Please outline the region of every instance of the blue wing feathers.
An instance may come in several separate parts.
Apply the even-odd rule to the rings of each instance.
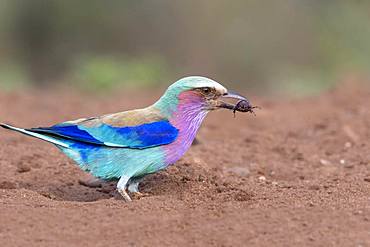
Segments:
[[[28,129],[31,131],[44,134],[52,135],[80,142],[113,147],[124,147],[141,149],[156,146],[169,144],[176,140],[178,133],[178,129],[173,126],[168,120],[159,121],[136,126],[120,127],[114,127],[106,124],[102,124],[92,127],[81,125],[70,124],[64,123],[45,128],[36,128]]]
[[[43,134],[48,134],[66,138],[85,142],[93,144],[102,144],[104,143],[96,139],[87,132],[87,131],[79,129],[77,125],[56,125],[51,127],[46,127],[27,129],[31,131]]]

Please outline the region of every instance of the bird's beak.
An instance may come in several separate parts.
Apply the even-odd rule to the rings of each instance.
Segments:
[[[252,109],[252,107],[253,107],[245,97],[235,92],[230,91],[220,96],[217,100],[217,107],[219,108],[223,108],[232,110],[236,110],[235,109],[238,102],[242,101],[245,103],[243,104],[246,109]],[[236,104],[230,103],[226,101],[230,101],[235,100],[237,101]]]

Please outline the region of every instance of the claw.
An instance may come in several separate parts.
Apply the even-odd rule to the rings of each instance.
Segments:
[[[133,196],[133,198],[137,199],[141,199],[141,198],[150,196],[150,194],[148,193],[134,192],[132,196]]]
[[[132,200],[128,194],[127,193],[125,189],[121,190],[123,189],[118,189],[118,191],[122,197],[123,197],[124,201],[129,202],[133,201]]]

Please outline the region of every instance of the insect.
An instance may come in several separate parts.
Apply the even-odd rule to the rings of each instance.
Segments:
[[[252,106],[248,101],[244,100],[239,100],[235,105],[233,108],[234,118],[236,114],[236,111],[243,112],[249,112],[255,115],[257,115],[256,114],[253,109],[262,109],[258,106]]]

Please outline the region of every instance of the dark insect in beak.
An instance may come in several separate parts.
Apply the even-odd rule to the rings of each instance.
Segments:
[[[234,99],[238,100],[236,104],[235,105],[233,104],[228,103],[221,100],[221,103],[219,107],[220,107],[232,110],[234,114],[234,118],[235,117],[236,111],[243,112],[249,112],[255,115],[254,109],[261,109],[260,107],[256,106],[252,106],[248,100],[243,96],[234,92],[229,92],[222,96],[222,99]]]
[[[256,114],[253,109],[260,109],[262,108],[257,106],[253,106],[246,100],[239,100],[236,104],[233,109],[234,116],[235,118],[236,112],[236,111],[243,112],[249,112],[256,116]]]

